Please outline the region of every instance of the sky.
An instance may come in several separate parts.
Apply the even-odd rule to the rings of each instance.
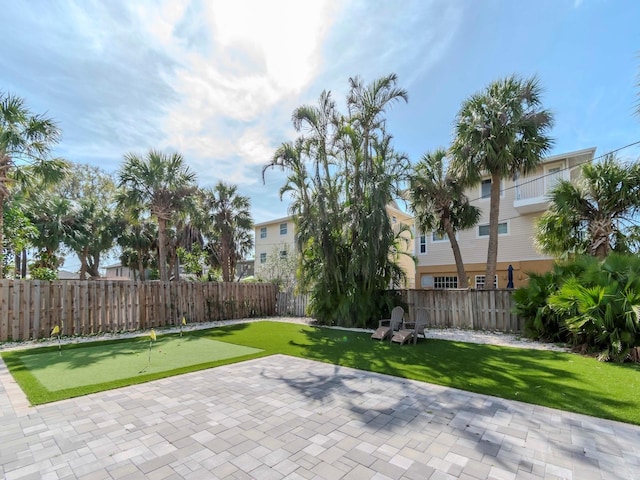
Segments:
[[[240,194],[251,198],[253,220],[258,223],[288,215],[288,201],[278,198],[285,174],[270,169],[263,184],[261,171],[278,146],[297,137],[290,115],[297,106],[316,103],[321,92],[329,89],[343,112],[349,77],[360,76],[366,82],[396,72],[400,86],[408,91],[409,102],[395,104],[386,116],[394,147],[416,162],[424,152],[451,145],[455,117],[465,99],[497,80],[513,74],[526,78],[536,75],[543,89],[542,104],[554,114],[552,155],[597,146],[596,156],[640,140],[640,116],[635,115],[640,93],[640,1],[631,0],[225,0],[136,1],[122,0],[25,0],[3,2],[3,39],[0,43],[0,91],[21,96],[34,113],[44,113],[56,120],[63,134],[54,154],[77,163],[96,165],[110,173],[117,173],[127,152],[144,155],[151,148],[181,153],[203,187],[212,187],[220,180],[237,185]],[[621,149],[619,157],[628,161],[640,159],[640,147]]]

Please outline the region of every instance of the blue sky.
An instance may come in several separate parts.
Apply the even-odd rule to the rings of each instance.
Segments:
[[[492,81],[514,73],[524,77],[537,75],[544,89],[543,104],[555,114],[553,154],[596,146],[598,155],[640,139],[640,118],[633,114],[638,101],[640,62],[640,3],[636,0],[451,0],[220,1],[32,0],[3,4],[3,40],[0,44],[0,90],[22,96],[32,110],[56,118],[64,134],[55,154],[76,162],[98,165],[110,173],[118,170],[124,154],[156,148],[181,152],[203,186],[212,186],[219,180],[237,184],[241,193],[250,197],[256,223],[287,215],[287,203],[279,201],[278,192],[284,178],[280,172],[269,171],[263,185],[260,172],[280,143],[296,138],[289,117],[296,106],[315,102],[323,89],[330,90],[342,106],[350,76],[360,75],[366,82],[395,71],[400,86],[409,92],[409,104],[395,104],[387,119],[396,147],[416,162],[423,152],[451,143],[454,118],[463,101]],[[637,146],[620,152],[622,158],[636,160],[640,155]]]

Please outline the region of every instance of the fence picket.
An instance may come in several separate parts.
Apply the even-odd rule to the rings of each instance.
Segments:
[[[252,316],[270,316],[275,314],[276,287],[270,284],[251,284],[199,282],[121,282],[102,280],[76,281],[51,281],[11,280],[0,280],[0,341],[48,337],[53,327],[59,325],[62,335],[85,335],[94,333],[142,329],[180,324],[183,314],[189,323]]]

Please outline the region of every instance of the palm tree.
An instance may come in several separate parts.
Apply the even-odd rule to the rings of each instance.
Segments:
[[[211,225],[208,248],[212,255],[212,265],[221,267],[224,282],[230,282],[234,280],[237,261],[243,259],[253,246],[253,221],[250,214],[250,198],[238,194],[236,185],[226,184],[221,181],[217,183],[215,187],[206,191],[204,201],[209,213]]]
[[[30,196],[27,214],[32,224],[38,231],[38,236],[32,240],[33,246],[38,250],[36,266],[50,269],[57,272],[64,260],[61,255],[63,244],[75,235],[83,235],[81,218],[70,200],[54,195],[49,189]]]
[[[120,205],[130,208],[133,212],[147,211],[158,223],[158,265],[161,281],[169,281],[167,265],[167,245],[166,234],[168,225],[174,218],[177,212],[189,208],[192,204],[194,195],[197,191],[196,176],[185,164],[183,157],[177,153],[167,154],[152,149],[144,157],[131,153],[126,154],[124,158],[125,162],[118,173],[119,180],[118,184],[123,190],[118,199]]]
[[[23,99],[8,93],[0,92],[0,265],[4,265],[2,247],[4,243],[2,223],[4,206],[10,192],[10,185],[16,181],[24,182],[34,175],[49,182],[54,182],[63,177],[66,171],[66,164],[62,159],[49,159],[52,146],[56,144],[59,138],[60,132],[53,120],[42,115],[35,115],[27,108]]]
[[[450,175],[446,167],[447,151],[442,149],[424,154],[421,159],[414,167],[413,173],[410,177],[411,208],[415,216],[417,226],[422,232],[435,231],[448,236],[456,263],[460,288],[468,288],[467,278],[459,246],[456,237],[456,232],[473,227],[478,222],[480,215],[480,208],[469,205],[469,199],[465,196],[462,184]]]
[[[633,231],[637,223],[636,215],[640,210],[640,162],[628,165],[620,162],[612,155],[608,155],[602,162],[582,165],[582,177],[576,182],[561,181],[550,193],[550,205],[548,211],[541,216],[536,225],[536,242],[540,249],[547,253],[561,256],[585,253],[603,259],[613,250],[625,252],[628,248],[628,233]]]
[[[152,258],[151,252],[157,247],[157,229],[155,224],[147,221],[136,220],[128,223],[118,237],[117,242],[122,249],[121,260],[122,264],[134,270],[134,277],[137,276],[140,281],[145,281],[145,269],[151,264]]]
[[[491,180],[489,238],[485,284],[487,288],[495,288],[495,277],[498,247],[498,229],[500,205],[501,180],[510,178],[519,173],[525,174],[535,169],[553,144],[546,132],[553,124],[552,114],[541,106],[541,88],[536,77],[523,80],[514,75],[490,84],[485,91],[473,95],[463,103],[457,116],[455,130],[456,134],[451,150],[453,157],[453,166],[458,177],[465,179],[465,183],[470,186],[478,183],[484,174],[488,174]]]

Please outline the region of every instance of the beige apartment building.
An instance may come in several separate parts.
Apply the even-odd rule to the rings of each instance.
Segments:
[[[537,251],[534,244],[534,227],[536,219],[546,210],[549,204],[547,194],[560,179],[574,181],[580,177],[580,164],[594,160],[595,147],[545,158],[536,170],[527,175],[503,181],[500,208],[497,273],[497,288],[508,288],[509,269],[512,265],[513,289],[528,283],[528,272],[542,273],[551,269],[554,259]],[[489,203],[491,180],[488,176],[476,187],[466,192],[472,203],[482,209],[481,219],[474,228],[458,232],[457,236],[470,288],[484,288],[489,229]],[[417,261],[415,285],[419,288],[458,288],[457,270],[448,238],[432,233],[417,232],[415,236],[415,254]]]
[[[255,224],[255,265],[256,271],[261,264],[267,263],[267,258],[275,253],[279,255],[287,255],[286,244],[291,252],[296,252],[295,224],[292,215],[265,222]],[[411,254],[414,250],[414,240],[410,231],[403,234],[407,240],[406,245],[406,255],[399,255],[398,259],[401,266],[407,274],[407,284],[400,287],[407,288],[415,288],[415,262]],[[393,205],[388,205],[387,212],[392,224],[396,228],[403,224],[413,228],[413,218],[405,212]]]

